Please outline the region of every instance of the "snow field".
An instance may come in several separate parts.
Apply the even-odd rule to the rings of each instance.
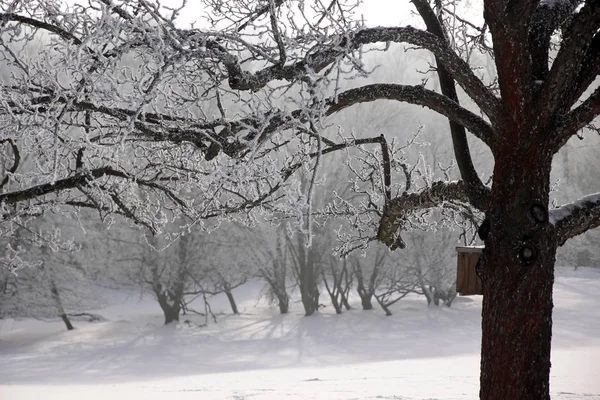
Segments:
[[[184,315],[179,325],[162,326],[160,310],[152,298],[125,291],[106,291],[112,306],[98,311],[107,321],[92,323],[76,321],[76,331],[66,332],[62,323],[28,320],[0,322],[0,399],[192,399],[343,399],[462,400],[478,398],[481,297],[458,298],[451,308],[426,307],[423,297],[410,296],[393,307],[393,317],[385,317],[381,310],[363,311],[356,309],[337,316],[329,306],[313,317],[303,318],[301,304],[293,303],[291,314],[283,316],[256,299],[261,286],[253,282],[234,291],[242,315],[218,315],[218,322],[202,326],[204,317]],[[551,385],[552,399],[600,399],[600,298],[600,270],[581,269],[559,269],[555,286],[555,303]],[[213,309],[220,314],[229,312],[225,297],[212,299]]]

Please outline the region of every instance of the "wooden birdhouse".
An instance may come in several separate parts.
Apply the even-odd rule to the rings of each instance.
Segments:
[[[483,295],[481,281],[476,272],[476,266],[483,250],[483,246],[472,246],[474,247],[457,246],[457,271],[456,290],[458,294],[462,296],[475,295]]]

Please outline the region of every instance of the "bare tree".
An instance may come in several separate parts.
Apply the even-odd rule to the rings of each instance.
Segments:
[[[374,296],[377,284],[380,280],[381,272],[385,258],[383,253],[379,253],[372,257],[366,258],[354,255],[349,258],[357,283],[356,289],[361,301],[361,303],[363,310],[373,310],[372,299]]]
[[[343,306],[347,311],[351,309],[348,298],[352,285],[353,281],[351,272],[348,267],[348,263],[347,259],[340,260],[334,256],[330,256],[328,266],[321,268],[322,279],[325,287],[330,297],[333,306],[337,314],[341,314]]]
[[[428,304],[437,306],[441,304],[450,307],[457,295],[456,288],[456,264],[455,247],[458,243],[453,235],[456,231],[456,226],[454,231],[444,228],[438,229],[434,232],[415,232],[409,239],[409,250],[406,258],[410,260],[410,270],[418,282],[418,288],[417,292],[425,296]],[[465,237],[474,237],[467,232],[463,232]]]
[[[279,234],[275,240],[275,250],[271,249],[268,243],[262,243],[262,246],[253,248],[255,250],[248,253],[254,260],[254,267],[256,271],[256,276],[263,280],[267,283],[267,295],[271,303],[276,303],[281,314],[286,314],[289,312],[290,298],[288,291],[288,259],[286,242],[284,229],[278,229]]]
[[[286,236],[286,241],[288,252],[288,258],[291,262],[296,281],[301,295],[301,300],[305,311],[305,315],[309,316],[318,311],[319,305],[319,283],[323,266],[322,261],[325,255],[325,251],[329,250],[326,246],[324,242],[319,241],[319,244],[314,243],[309,247],[306,243],[307,238],[305,233],[299,232],[292,237]],[[319,239],[323,239],[324,235],[318,235]]]
[[[28,228],[20,227],[17,231],[18,235],[9,241],[4,238],[0,241],[0,245],[6,248],[9,254],[7,258],[16,268],[0,268],[0,318],[9,316],[15,318],[30,317],[42,319],[60,317],[68,331],[74,329],[71,319],[72,314],[94,316],[82,312],[98,305],[99,299],[92,289],[89,267],[82,264],[82,258],[79,252],[80,244],[73,242],[68,247],[54,247],[53,230],[61,228],[65,231],[70,231],[68,224],[61,224],[51,219],[45,220],[38,218],[34,224],[29,224]],[[27,265],[27,268],[18,268],[19,264]],[[18,273],[11,271],[18,269]]]
[[[11,154],[1,186],[2,228],[7,233],[7,221],[66,205],[118,212],[157,232],[164,223],[164,210],[180,209],[191,221],[255,207],[286,194],[276,211],[296,215],[306,231],[311,232],[312,198],[323,156],[348,148],[369,152],[373,186],[350,220],[365,243],[374,237],[394,249],[406,246],[400,235],[420,219],[425,209],[451,204],[470,204],[487,215],[479,231],[486,244],[479,269],[484,291],[480,398],[485,399],[548,399],[552,317],[552,289],[556,249],[569,239],[600,225],[600,194],[593,194],[556,209],[549,210],[550,174],[553,156],[573,137],[591,127],[600,112],[600,89],[593,85],[600,70],[600,6],[596,0],[484,0],[482,18],[470,18],[458,3],[449,9],[440,1],[411,0],[424,23],[424,30],[410,26],[367,27],[355,3],[339,2],[268,2],[206,1],[204,13],[213,26],[186,29],[176,24],[182,11],[150,2],[97,0],[86,6],[61,4],[51,1],[1,3],[0,8],[2,61],[12,76],[1,88],[2,144]],[[448,118],[460,182],[435,181],[403,190],[395,178],[403,173],[384,134],[358,139],[328,130],[327,116],[378,99],[424,106]],[[370,50],[386,50],[391,43],[406,43],[432,52],[440,90],[396,82],[343,85],[343,78],[369,74],[360,57]],[[485,185],[474,168],[466,136],[466,130],[490,148],[495,161],[490,187]],[[497,77],[479,76],[471,57],[478,52],[492,56]],[[305,165],[314,171],[306,192],[300,194],[293,185],[293,173]],[[30,152],[37,160],[37,173],[19,173],[19,156]],[[202,188],[193,204],[180,196],[192,185]],[[468,108],[460,105],[456,83],[470,100]],[[126,58],[139,58],[135,69],[123,67]],[[62,75],[50,74],[46,65],[61,65]],[[209,115],[205,101],[218,112]]]

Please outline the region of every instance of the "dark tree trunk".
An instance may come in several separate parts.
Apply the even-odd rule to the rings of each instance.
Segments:
[[[380,296],[375,295],[375,297],[377,301],[385,313],[386,316],[391,316],[393,315],[390,310],[388,305],[384,302]]]
[[[318,310],[318,301],[319,297],[318,293],[313,290],[306,290],[301,293],[301,298],[305,311],[305,316],[309,316],[313,314]]]
[[[227,297],[231,307],[233,313],[235,314],[239,314],[239,312],[237,306],[237,305],[231,291],[230,290],[226,290],[225,293]]]
[[[286,294],[286,296],[278,296],[278,304],[280,312],[280,314],[287,314],[289,311],[289,299]]]
[[[163,312],[165,319],[165,325],[170,323],[179,321],[179,316],[181,309],[181,298],[168,298],[169,296],[164,292],[157,295],[159,304]]]
[[[487,216],[491,224],[478,272],[483,282],[482,343],[480,399],[488,400],[525,399],[540,400],[549,400],[550,351],[553,303],[552,298],[555,256],[557,245],[552,226],[547,220],[537,221],[531,206],[538,205],[543,212],[547,212],[551,155],[546,154],[530,131],[518,136],[505,131],[498,137],[518,140],[520,152],[516,153],[509,142],[498,142],[508,148],[495,153],[502,156],[496,158],[491,206]]]
[[[70,320],[66,314],[62,314],[61,317],[61,318],[65,324],[68,330],[73,330],[74,328],[70,321]]]
[[[361,301],[362,309],[365,310],[371,310],[373,309],[372,300],[372,294],[365,294],[360,296],[361,297]]]
[[[301,300],[305,310],[305,316],[309,316],[318,310],[319,293],[317,285],[316,265],[311,262],[303,265],[300,271],[300,282]]]
[[[433,300],[433,295],[431,292],[430,288],[426,285],[422,283],[421,284],[421,289],[423,293],[423,294],[426,298],[428,306],[431,305],[431,304]]]
[[[52,277],[48,279],[50,280],[51,292],[53,298],[58,312],[61,318],[65,324],[67,330],[71,330],[75,329],[67,315],[62,303],[58,289]]]
[[[335,266],[332,266],[331,271],[331,277],[333,281],[330,287],[327,276],[324,269],[321,269],[322,279],[327,292],[330,296],[331,302],[337,314],[342,314],[343,289],[341,281],[343,277],[336,273]]]
[[[351,310],[351,307],[348,300],[347,294],[342,293],[342,300],[341,298],[342,304],[346,310]]]
[[[337,300],[336,298],[332,297],[332,304],[335,310],[336,314],[342,314],[342,310],[341,305]]]
[[[368,291],[364,283],[364,279],[361,274],[357,274],[357,278],[358,282],[357,287],[357,292],[361,300],[361,305],[363,310],[373,310],[372,299],[374,292],[370,286]]]

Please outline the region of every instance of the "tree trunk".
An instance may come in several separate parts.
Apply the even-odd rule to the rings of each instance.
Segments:
[[[337,298],[333,296],[330,296],[332,301],[332,304],[334,307],[336,314],[342,314],[342,310],[341,305]]]
[[[301,298],[305,311],[305,316],[309,316],[318,310],[319,293],[317,285],[317,276],[315,272],[316,267],[313,262],[302,267],[300,273],[300,284]]]
[[[450,308],[453,302],[456,298],[457,297],[457,293],[454,289],[450,289],[448,290],[452,292],[446,294],[446,297],[444,301],[444,305]]]
[[[393,315],[390,310],[388,306],[385,303],[379,296],[375,295],[375,297],[377,301],[385,313],[386,316],[391,316]]]
[[[342,291],[341,296],[341,301],[343,305],[346,309],[347,311],[351,310],[351,307],[349,303],[347,293],[343,293]]]
[[[361,303],[363,311],[364,310],[371,310],[373,309],[372,300],[373,295],[370,293],[366,293],[361,295],[360,294],[361,299]]]
[[[487,215],[491,226],[478,270],[483,285],[482,340],[480,395],[481,400],[531,399],[536,400],[549,400],[550,351],[553,301],[552,296],[555,257],[557,245],[552,226],[547,217],[551,155],[546,154],[530,131],[518,136],[503,132],[498,138],[520,139],[519,148],[530,150],[516,153],[513,148],[498,151],[495,165],[491,207]],[[497,144],[511,147],[510,143],[502,141]],[[530,147],[522,142],[527,140],[531,142]]]
[[[165,291],[157,295],[159,304],[163,312],[165,319],[165,325],[166,325],[172,322],[178,322],[181,309],[181,299],[175,298],[167,298],[169,297]]]
[[[280,314],[287,314],[289,311],[289,299],[286,294],[285,296],[278,296],[278,304],[280,312]]]
[[[433,300],[433,295],[431,292],[431,291],[428,286],[423,283],[421,283],[420,286],[424,296],[426,297],[427,302],[428,306],[431,305],[431,304]]]
[[[74,328],[70,320],[67,315],[62,303],[58,289],[55,283],[53,277],[48,274],[49,279],[50,283],[52,297],[59,315],[65,324],[67,330],[73,330]]]
[[[67,328],[67,330],[73,330],[74,328],[68,317],[66,313],[62,314],[61,313],[61,318],[65,324]]]
[[[361,300],[361,305],[363,310],[372,310],[373,308],[372,302],[373,292],[372,290],[367,290],[364,284],[362,276],[357,274],[358,283],[357,288],[357,292]]]
[[[438,293],[437,290],[436,288],[433,294],[433,302],[435,306],[439,306],[439,302],[440,298]]]
[[[306,290],[302,292],[301,297],[302,301],[305,311],[305,316],[311,316],[314,312],[318,311],[318,293],[316,296],[313,290]]]
[[[235,314],[239,314],[239,312],[237,306],[237,305],[231,291],[230,290],[226,290],[225,293],[227,297],[231,307],[233,313]]]
[[[342,307],[341,302],[343,298],[343,289],[341,283],[341,277],[336,272],[334,268],[331,268],[331,272],[333,281],[331,288],[328,282],[326,274],[324,269],[321,269],[322,279],[327,292],[330,296],[331,302],[337,314],[342,314]]]

